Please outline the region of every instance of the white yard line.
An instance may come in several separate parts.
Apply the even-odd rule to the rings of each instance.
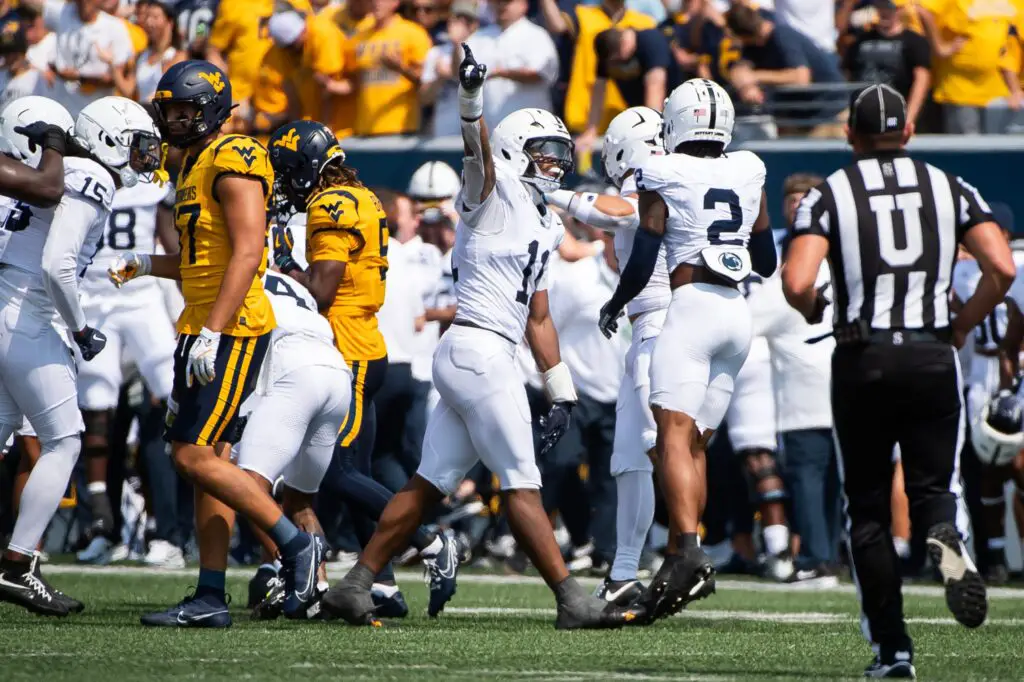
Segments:
[[[696,609],[681,612],[677,617],[697,620],[766,622],[775,623],[806,624],[859,623],[859,618],[844,614],[813,612],[790,612],[786,613],[738,610],[737,611]],[[554,617],[557,610],[550,608],[478,607],[446,607],[445,614],[528,616]],[[921,618],[913,617],[906,619],[908,624],[958,625],[953,618]],[[1014,618],[995,618],[987,620],[985,625],[1016,626],[1024,626],[1024,619]]]
[[[142,566],[119,565],[111,566],[90,566],[59,564],[48,564],[43,566],[45,574],[52,575],[70,574],[75,575],[110,575],[193,578],[198,574],[198,568],[174,569],[159,569]],[[810,593],[855,594],[854,585],[847,584],[826,588],[816,588],[799,584],[795,585],[727,579],[717,579],[717,590],[749,592]],[[464,584],[501,585],[544,585],[543,580],[536,576],[464,574],[457,579]],[[939,597],[944,596],[943,588],[936,585],[904,585],[903,594],[918,596]],[[1024,588],[988,588],[988,597],[999,599],[1024,599]],[[422,580],[422,572],[405,570],[397,572],[397,579],[407,581]],[[252,577],[254,569],[232,568],[227,571],[229,577]],[[347,569],[337,569],[328,563],[328,575],[332,580],[345,576]],[[576,577],[582,585],[595,586],[600,582],[600,578]]]

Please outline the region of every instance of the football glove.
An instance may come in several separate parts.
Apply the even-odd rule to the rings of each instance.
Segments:
[[[547,415],[540,418],[540,425],[542,430],[541,439],[541,457],[549,452],[566,433],[571,423],[571,412],[575,404],[570,402],[555,402],[551,407]]]
[[[468,44],[464,43],[462,45],[465,55],[460,65],[458,74],[460,83],[463,89],[470,93],[474,92],[482,86],[486,77],[487,69],[486,65],[479,64],[474,57]]]
[[[99,330],[86,326],[80,331],[72,333],[72,337],[79,348],[82,356],[85,361],[90,361],[104,349],[107,342],[107,337]]]
[[[66,132],[58,126],[42,121],[38,121],[27,125],[14,127],[14,132],[22,134],[33,144],[46,149],[53,149],[63,156],[66,154],[68,137]]]
[[[108,277],[116,287],[120,288],[128,281],[142,276],[149,275],[151,271],[151,257],[146,254],[141,254],[131,251],[126,251],[117,255],[114,260],[108,268]]]
[[[271,227],[273,244],[274,260],[275,264],[280,271],[285,272],[300,268],[294,259],[292,253],[294,246],[294,239],[291,229],[286,225],[276,224]]]
[[[208,385],[216,376],[215,364],[221,333],[212,331],[203,327],[189,351],[186,366],[186,386],[190,388],[193,383],[193,379],[197,380],[201,385]]]
[[[611,339],[614,334],[618,332],[618,320],[623,314],[623,310],[611,301],[609,301],[601,308],[599,318],[598,325],[602,333],[607,339]]]

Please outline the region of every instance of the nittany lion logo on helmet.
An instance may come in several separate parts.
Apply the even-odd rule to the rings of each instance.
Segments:
[[[743,262],[736,254],[730,253],[724,253],[719,256],[719,263],[726,269],[732,272],[739,272],[743,267]]]

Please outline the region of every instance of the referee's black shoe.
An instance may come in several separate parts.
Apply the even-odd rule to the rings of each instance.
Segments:
[[[649,622],[668,616],[677,614],[691,602],[704,598],[715,592],[715,570],[712,562],[700,546],[681,550],[675,554],[668,555],[649,585],[645,594],[634,604],[644,610]]]
[[[941,574],[945,588],[947,606],[957,621],[968,628],[977,628],[986,620],[988,603],[985,583],[968,554],[959,533],[951,523],[942,523],[934,525],[929,531],[927,537],[927,547],[931,561]]]

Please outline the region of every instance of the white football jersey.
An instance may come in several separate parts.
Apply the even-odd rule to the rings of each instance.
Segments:
[[[264,285],[278,324],[272,332],[272,347],[268,355],[270,359],[261,370],[260,392],[264,394],[269,385],[296,369],[314,366],[326,366],[347,369],[344,359],[334,345],[334,337],[329,323],[318,311],[315,300],[307,289],[294,279],[277,272],[266,271]]]
[[[530,299],[535,291],[548,290],[550,279],[549,260],[564,239],[564,227],[560,218],[542,204],[535,204],[530,193],[519,177],[507,167],[495,161],[496,183],[490,195],[480,204],[471,209],[460,193],[456,198],[460,219],[456,229],[456,240],[452,260],[457,306],[456,320],[463,320],[498,333],[514,343],[523,338]]]
[[[664,200],[668,209],[665,242],[669,273],[682,263],[701,264],[701,251],[710,247],[733,247],[744,259],[752,228],[759,214],[766,172],[764,164],[753,152],[737,151],[715,158],[702,158],[677,153],[649,157],[635,173],[637,188],[642,191],[657,191]]]
[[[43,209],[2,197],[0,201],[0,262],[4,267],[0,272],[5,284],[4,295],[11,297],[12,302],[33,307],[45,316],[57,316],[53,302],[44,288],[42,258],[56,208]],[[114,193],[114,181],[109,171],[91,159],[66,157],[64,161],[65,190],[62,202],[86,202],[94,205],[99,212],[99,218],[91,223],[79,226],[85,234],[65,235],[68,239],[79,239],[82,244],[77,257],[77,270],[80,279],[85,275],[98,249]],[[63,224],[55,227],[59,230],[72,229]],[[22,302],[12,300],[20,297]]]
[[[1009,313],[1006,303],[1002,302],[989,314],[985,321],[975,328],[974,339],[974,349],[983,351],[987,354],[997,352],[1007,330]],[[958,299],[962,302],[966,302],[973,294],[981,277],[981,272],[976,259],[965,259],[957,262],[955,268],[953,278],[953,290]]]
[[[144,277],[131,280],[119,289],[113,289],[106,272],[117,256],[127,251],[149,254],[157,252],[156,244],[157,214],[158,206],[174,190],[169,184],[162,186],[155,183],[140,183],[134,187],[115,190],[111,209],[99,247],[95,254],[92,266],[86,272],[82,288],[85,305],[107,302],[118,308],[147,305],[160,296],[156,278]]]
[[[631,316],[650,311],[666,309],[671,299],[671,291],[665,246],[663,243],[659,250],[656,266],[647,285],[627,306],[627,314]],[[614,232],[614,247],[620,275],[628,262],[637,230],[624,229]],[[620,191],[622,196],[636,193],[636,183],[632,175],[624,181]]]

